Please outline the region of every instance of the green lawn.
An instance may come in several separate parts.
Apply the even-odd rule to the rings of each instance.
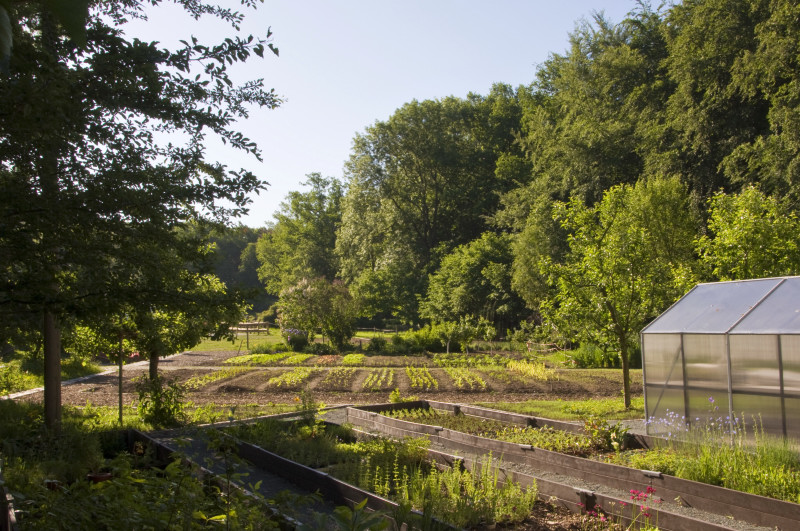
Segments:
[[[625,410],[622,397],[616,398],[581,400],[559,400],[555,401],[535,400],[520,402],[481,402],[475,404],[484,407],[558,420],[579,420],[592,416],[613,420],[639,419],[644,418],[644,400],[641,396],[632,398],[632,406],[630,410]]]
[[[240,350],[244,353],[248,348],[248,338],[246,333],[240,332],[234,342],[226,340],[215,341],[205,338],[200,343],[188,351],[235,351]],[[252,349],[258,345],[271,345],[284,342],[277,329],[271,329],[268,333],[262,332],[258,333],[252,332],[249,335],[249,348]]]

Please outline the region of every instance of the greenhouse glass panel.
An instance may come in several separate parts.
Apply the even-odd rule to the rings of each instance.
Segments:
[[[784,393],[787,395],[793,395],[800,399],[800,335],[780,335],[784,386]]]
[[[772,293],[752,310],[730,333],[751,333],[766,334],[795,333],[800,331],[800,277],[786,278]]]
[[[738,420],[738,424],[745,424],[748,435],[752,436],[755,430],[763,428],[766,432],[777,434],[783,434],[783,415],[780,397],[773,397],[739,393],[734,393],[732,398],[734,415]]]
[[[709,332],[725,333],[783,279],[760,279],[758,280],[701,284],[697,286],[644,329],[644,333],[659,333],[680,332],[695,333]]]
[[[724,419],[730,415],[727,398],[727,392],[720,393],[718,390],[706,389],[688,389],[686,392],[688,400],[688,410],[687,414],[691,423],[702,426],[715,421],[720,418]]]
[[[732,334],[729,338],[730,351],[732,388],[733,392],[739,391],[768,393],[776,395],[780,394],[780,368],[778,354],[778,335],[736,335]]]
[[[785,398],[784,403],[786,419],[787,436],[796,439],[800,442],[800,399],[792,398]]]
[[[683,385],[683,369],[681,357],[681,336],[677,334],[648,334],[643,336],[643,356],[644,368],[649,383],[656,384],[672,384]]]
[[[688,387],[706,388],[718,394],[721,390],[727,394],[728,386],[727,339],[726,335],[696,334],[684,334],[683,339],[683,349],[685,368],[685,376]]]
[[[670,388],[649,384],[646,388],[646,396],[648,416],[648,423],[647,432],[651,434],[661,434],[674,433],[682,427],[685,427],[684,412],[684,397],[682,388]]]

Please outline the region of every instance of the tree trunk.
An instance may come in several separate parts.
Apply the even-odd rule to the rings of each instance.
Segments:
[[[61,349],[60,332],[56,316],[47,308],[44,313],[42,334],[44,342],[44,405],[45,423],[48,429],[59,432],[61,421]]]
[[[630,384],[629,371],[629,350],[627,342],[623,340],[620,343],[620,353],[623,377],[623,386],[624,406],[626,410],[631,408]]]
[[[158,365],[159,357],[156,352],[149,352],[149,376],[150,380],[154,380],[158,378]]]

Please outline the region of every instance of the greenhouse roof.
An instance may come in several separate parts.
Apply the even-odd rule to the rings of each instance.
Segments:
[[[800,334],[800,277],[771,278],[699,284],[647,326],[642,333],[770,334],[793,333]]]

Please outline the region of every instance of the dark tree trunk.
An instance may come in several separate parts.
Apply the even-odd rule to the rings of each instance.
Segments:
[[[43,320],[43,327],[42,332],[44,343],[44,403],[45,423],[48,429],[59,432],[61,421],[61,348],[60,333],[56,317],[50,310],[45,310]]]
[[[159,357],[157,353],[151,352],[149,355],[149,379],[154,380],[158,378],[158,365]]]

